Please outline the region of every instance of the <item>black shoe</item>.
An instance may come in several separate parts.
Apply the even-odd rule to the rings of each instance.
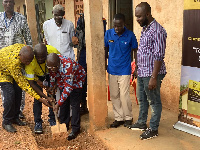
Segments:
[[[145,140],[153,138],[158,136],[158,130],[153,130],[150,128],[147,129],[147,130],[140,135],[140,139],[143,140]]]
[[[80,110],[80,115],[88,114],[89,112],[87,107],[81,107]]]
[[[16,124],[20,126],[25,126],[27,124],[21,121],[21,120],[17,118],[18,119],[15,119],[11,122],[14,124]]]
[[[74,132],[72,131],[67,138],[68,142],[69,141],[76,138],[80,132],[81,131]]]
[[[125,120],[124,127],[126,127],[132,125],[133,119],[129,120]]]
[[[2,124],[2,127],[8,132],[10,132],[13,133],[18,131],[11,125],[13,124],[7,124],[9,125]]]
[[[124,124],[124,121],[119,121],[115,120],[110,126],[110,128],[115,128],[119,127],[119,126]]]
[[[20,111],[19,118],[21,119],[25,119],[25,118],[24,114]]]
[[[43,133],[42,122],[37,122],[35,123],[34,132],[37,134],[42,134]]]
[[[134,123],[133,125],[126,126],[130,129],[135,130],[139,130],[143,131],[147,129],[147,125],[145,124]]]

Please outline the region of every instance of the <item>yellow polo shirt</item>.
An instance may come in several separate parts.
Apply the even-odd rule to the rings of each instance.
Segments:
[[[46,60],[45,63],[39,65],[35,57],[34,57],[33,61],[30,64],[25,66],[25,76],[27,80],[33,80],[37,81],[38,80],[37,76],[44,76],[45,73],[48,73],[48,69],[46,67]],[[46,45],[48,54],[53,53],[60,54],[60,52],[54,47],[50,45]]]
[[[1,49],[0,52],[0,82],[9,82],[13,83],[13,78],[19,86],[21,88],[25,91],[32,96],[37,99],[41,98],[40,97],[32,88],[26,79],[22,74],[22,68],[21,63],[19,59],[19,53],[21,49],[21,48],[25,46],[24,44],[15,44]]]

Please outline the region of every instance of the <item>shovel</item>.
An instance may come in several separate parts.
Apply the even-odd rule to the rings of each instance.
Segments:
[[[65,124],[64,123],[62,124],[59,123],[56,111],[54,111],[55,118],[56,122],[56,125],[52,126],[51,127],[52,134],[56,133],[67,132],[67,129]],[[56,103],[52,102],[53,110],[55,108],[55,104]]]

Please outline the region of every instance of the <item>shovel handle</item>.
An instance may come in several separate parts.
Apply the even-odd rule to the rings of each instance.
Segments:
[[[57,124],[58,122],[57,112],[55,111],[53,111],[55,116],[56,122]],[[51,103],[53,107],[53,110],[55,108],[55,104],[56,103],[52,102]]]

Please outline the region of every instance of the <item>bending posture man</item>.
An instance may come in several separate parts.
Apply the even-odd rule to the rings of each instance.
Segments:
[[[142,134],[140,136],[141,139],[147,139],[158,136],[158,128],[161,116],[162,106],[160,95],[160,89],[162,81],[166,73],[166,69],[164,61],[165,54],[166,42],[167,34],[164,28],[152,17],[151,13],[151,9],[150,5],[146,2],[142,2],[136,6],[135,14],[137,21],[143,29],[141,35],[140,42],[137,54],[137,64],[138,68],[137,73],[138,73],[137,84],[137,98],[139,99],[139,103],[140,107],[138,121],[128,128],[134,129],[146,129],[146,131]],[[146,121],[147,121],[148,112],[149,104],[152,111],[150,123],[150,127],[147,129]]]
[[[0,12],[0,49],[4,47],[18,43],[24,44],[24,42],[28,45],[32,46],[32,40],[29,28],[27,22],[26,17],[21,14],[17,12],[14,12],[14,7],[15,3],[14,0],[3,0],[3,2],[4,12]],[[24,116],[22,112],[24,108],[25,102],[25,93],[23,90],[22,97],[20,111],[20,118],[24,119]]]
[[[42,97],[43,97],[49,101],[54,100],[44,94],[42,88],[44,87],[45,89],[48,85],[49,81],[49,77],[48,70],[46,67],[46,61],[47,55],[51,53],[55,53],[60,54],[58,50],[52,46],[48,45],[41,44],[37,44],[34,48],[34,52],[35,56],[33,60],[30,64],[25,66],[25,76],[29,83],[36,92]],[[39,134],[43,133],[42,125],[42,121],[43,122],[41,117],[42,113],[42,103],[36,99],[34,99],[33,109],[35,125],[34,131]],[[49,120],[50,126],[52,126],[56,124],[55,121],[55,117],[52,108],[49,108]]]
[[[74,51],[72,46],[70,46],[70,43],[73,42],[73,46],[77,44],[77,41],[72,41],[72,36],[73,38],[74,36],[74,26],[72,22],[63,18],[64,14],[65,16],[65,11],[63,6],[59,4],[53,7],[53,11],[52,11],[54,18],[51,19],[44,22],[43,27],[45,37],[47,45],[51,45],[54,47],[59,51],[62,56],[65,56],[74,60],[75,60],[75,58]],[[60,112],[59,117],[64,119],[67,114],[66,114],[69,110],[66,111],[66,109],[70,109],[70,107],[68,107],[68,104],[63,104],[61,108],[60,106]],[[81,89],[74,89],[70,95],[70,98],[73,99],[79,99],[80,102],[81,96]],[[56,97],[57,101],[60,97],[60,95],[59,88],[56,93]],[[78,110],[73,110],[76,111],[80,111]],[[77,108],[75,109],[79,109],[81,108]]]
[[[72,114],[71,123],[72,131],[69,135],[67,139],[70,140],[75,139],[80,132],[80,98],[76,99],[67,99],[74,88],[75,89],[79,89],[83,87],[83,84],[85,80],[85,75],[86,75],[84,70],[83,67],[73,60],[64,56],[55,54],[56,53],[52,53],[47,56],[47,68],[49,69],[50,75],[50,81],[51,85],[54,89],[58,86],[61,91],[62,91],[61,96],[58,102],[55,107],[55,110],[58,110],[59,107],[63,107],[61,106],[64,105],[69,109],[62,109],[66,111],[65,116],[60,117],[60,120],[68,125],[70,120],[70,111],[69,107],[71,104],[72,108]]]
[[[15,44],[4,48],[0,50],[0,84],[2,91],[2,96],[4,101],[3,105],[4,109],[3,114],[3,120],[2,124],[3,128],[9,132],[14,132],[18,131],[12,126],[12,122],[20,126],[24,126],[25,124],[19,119],[20,107],[21,101],[22,89],[41,102],[50,107],[51,107],[48,103],[47,99],[43,99],[31,88],[29,83],[28,82],[22,74],[21,70],[23,65],[27,65],[30,64],[34,57],[34,54],[32,48],[23,44]]]
[[[132,48],[135,52],[136,51],[138,46],[136,38],[133,32],[128,30],[125,26],[125,16],[122,14],[116,14],[114,17],[113,24],[114,22],[114,28],[106,31],[104,42],[105,40],[106,55],[109,49],[108,66],[107,71],[109,74],[110,97],[112,101],[115,120],[110,126],[112,128],[116,128],[124,124],[125,127],[132,124],[132,102],[131,104],[129,89],[130,91],[131,66],[131,54]]]

